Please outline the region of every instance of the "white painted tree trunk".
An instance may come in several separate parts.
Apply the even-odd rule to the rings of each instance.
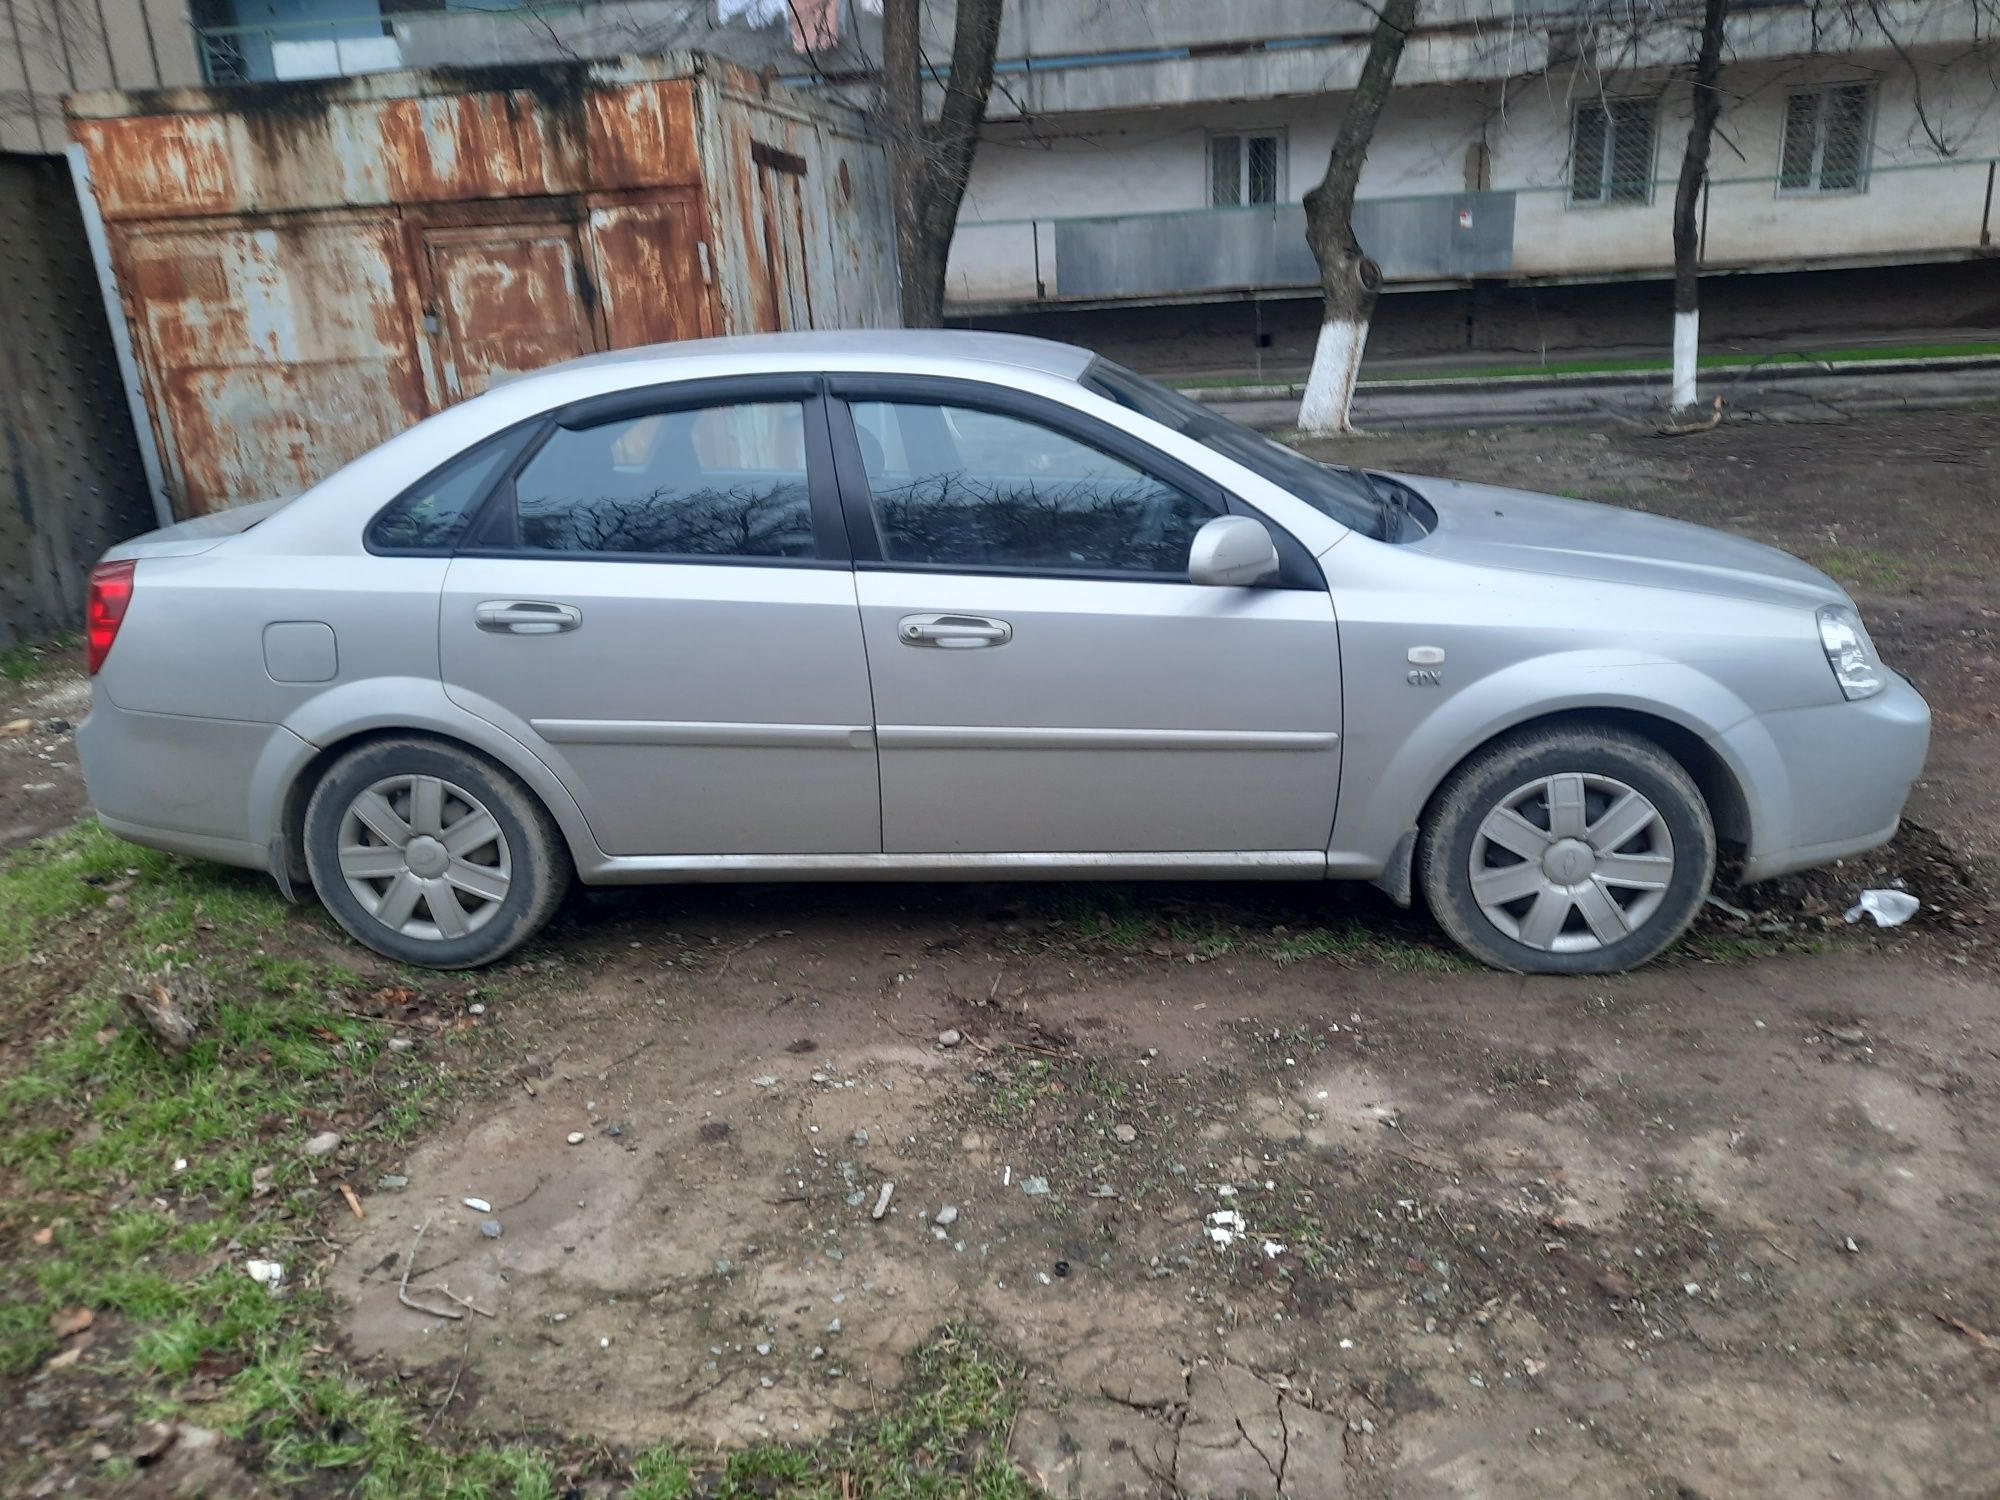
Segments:
[[[1676,311],[1674,318],[1672,389],[1670,406],[1673,411],[1682,411],[1697,405],[1697,369],[1699,312],[1695,310]]]
[[[1367,321],[1329,320],[1322,325],[1300,413],[1299,427],[1304,432],[1329,433],[1352,431],[1350,406],[1368,331]]]

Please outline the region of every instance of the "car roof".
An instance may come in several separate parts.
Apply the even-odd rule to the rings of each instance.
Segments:
[[[905,365],[912,369],[933,369],[939,361],[1024,369],[1066,380],[1078,379],[1096,357],[1090,350],[1054,341],[1016,335],[967,330],[879,329],[770,333],[668,342],[593,354],[550,367],[526,378],[618,366],[663,366],[657,373],[667,379],[677,378],[670,366],[689,360],[726,361],[751,357],[775,369],[811,369],[826,361],[851,370],[858,365],[892,374]]]

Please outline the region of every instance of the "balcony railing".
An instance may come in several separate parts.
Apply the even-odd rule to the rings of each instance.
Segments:
[[[401,52],[389,19],[379,16],[337,17],[231,26],[196,26],[197,48],[205,81],[213,85],[351,75],[389,70],[402,66]]]
[[[210,85],[343,76],[390,70],[404,66],[402,48],[394,27],[399,19],[446,20],[466,16],[547,18],[572,14],[583,8],[576,0],[544,5],[521,5],[502,0],[487,6],[466,0],[449,10],[407,12],[397,15],[363,14],[250,24],[193,27],[204,80]]]

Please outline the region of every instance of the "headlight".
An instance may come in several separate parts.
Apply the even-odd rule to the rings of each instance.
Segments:
[[[1880,692],[1886,683],[1873,645],[1855,609],[1846,605],[1829,605],[1818,609],[1817,616],[1819,634],[1830,666],[1848,700],[1866,699]]]

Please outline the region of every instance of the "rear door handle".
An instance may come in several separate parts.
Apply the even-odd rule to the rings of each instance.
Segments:
[[[487,601],[475,606],[475,621],[479,629],[490,632],[526,635],[546,635],[573,630],[581,624],[581,610],[573,606],[539,601]]]
[[[1013,632],[1011,624],[1003,620],[968,615],[943,614],[908,616],[900,619],[897,637],[908,646],[959,649],[1003,646],[1011,640]]]

